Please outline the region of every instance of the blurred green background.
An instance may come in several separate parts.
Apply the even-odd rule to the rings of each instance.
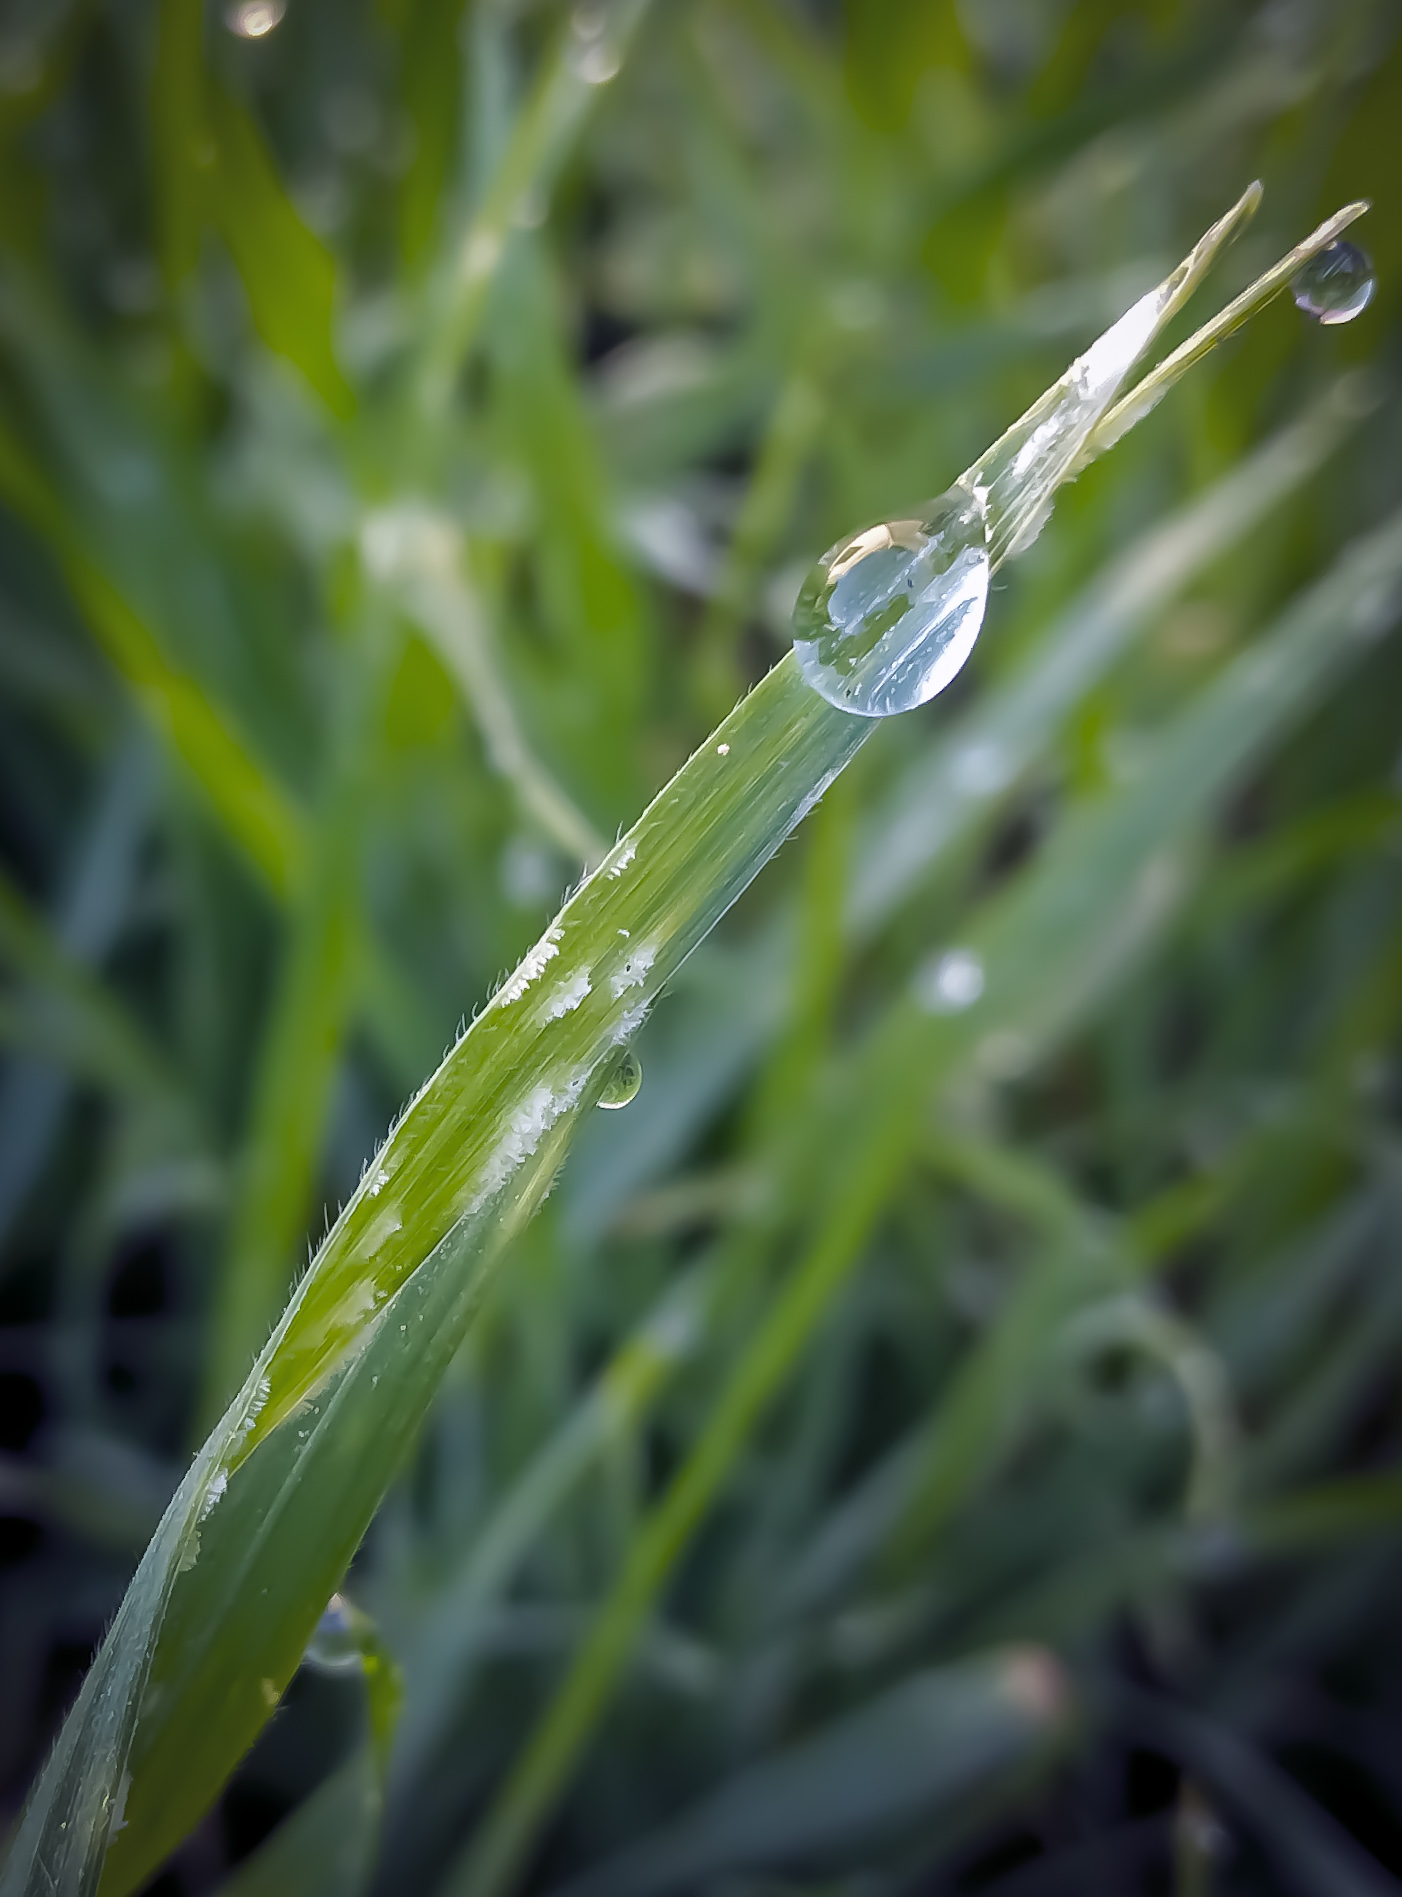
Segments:
[[[596,1115],[496,1288],[346,1586],[403,1678],[398,1710],[334,1624],[212,1814],[152,1891],[478,1893],[496,1890],[470,1855],[617,1578],[730,1383],[776,1338],[762,1426],[713,1434],[715,1501],[677,1514],[665,1587],[532,1823],[522,1889],[597,1893],[1260,1893],[1371,1897],[1402,1888],[1402,1152],[1402,658],[1390,633],[1399,591],[1402,19],[1393,0],[672,0],[565,8],[529,0],[6,0],[0,24],[0,1764],[11,1819],[185,1460],[261,1345],[299,1266],[395,1112],[596,855],[782,650],[803,570],[834,537],[939,491],[1259,175],[1266,205],[1191,312],[1200,319],[1346,200],[1368,196],[1377,297],[1350,328],[1318,328],[1281,298],[1071,489],[1027,556],[1003,568],[968,671],[928,709],[888,723],[683,975],[639,1040],[644,1088],[626,1112]],[[867,1189],[862,1229],[798,1315],[783,1302],[804,1200],[871,1101],[866,1050],[910,983],[952,1024],[928,1075],[927,1116]]]

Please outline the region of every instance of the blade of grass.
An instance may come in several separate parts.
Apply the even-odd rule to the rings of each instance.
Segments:
[[[309,847],[310,874],[289,916],[281,966],[261,1048],[235,1215],[217,1280],[212,1352],[205,1368],[200,1434],[212,1427],[244,1376],[286,1298],[295,1250],[305,1235],[330,1102],[349,1012],[360,918],[360,841],[373,789],[387,679],[397,650],[382,603],[371,600],[345,640],[323,792]]]
[[[53,1030],[63,1044],[73,1043],[75,1059],[123,1089],[188,1113],[188,1100],[167,1059],[121,1003],[69,951],[4,872],[0,870],[0,954],[42,994],[52,996],[60,1011]]]
[[[701,1880],[800,1863],[848,1862],[887,1836],[916,1826],[956,1836],[976,1821],[998,1789],[1048,1761],[1067,1732],[1072,1710],[1069,1684],[1049,1652],[1019,1647],[923,1671],[731,1777],[662,1828],[561,1887],[560,1897],[642,1897],[697,1888]]]
[[[572,778],[586,789],[593,804],[611,813],[635,808],[639,789],[629,763],[627,738],[651,692],[643,602],[617,546],[610,483],[581,393],[556,281],[540,239],[525,233],[505,257],[494,302],[489,348],[503,426],[508,430],[532,490],[534,513],[529,545],[548,660],[536,673],[533,697],[550,723],[554,751],[569,760]],[[736,703],[738,691],[716,710],[717,720]]]
[[[507,145],[478,206],[453,240],[431,286],[422,337],[410,378],[411,398],[421,418],[440,415],[450,399],[454,378],[478,334],[496,267],[516,225],[527,225],[539,215],[563,159],[578,136],[601,88],[616,76],[647,0],[614,0],[604,9],[577,13],[565,25],[520,110]]]
[[[810,1546],[799,1551],[775,1599],[774,1618],[810,1612],[839,1593],[884,1547],[893,1570],[902,1568],[1002,1453],[1017,1432],[1033,1390],[1032,1371],[1062,1321],[1090,1298],[1122,1287],[1138,1275],[1138,1262],[1112,1221],[1096,1216],[1048,1167],[1002,1147],[939,1131],[930,1145],[929,1158],[936,1172],[1015,1216],[1040,1237],[1040,1255],[1029,1262],[984,1334],[962,1358],[929,1421],[895,1449],[847,1499],[833,1509]]]
[[[32,526],[54,554],[94,634],[148,718],[182,762],[220,820],[276,894],[285,899],[298,880],[305,859],[301,819],[287,796],[195,680],[178,672],[167,659],[156,636],[82,545],[63,501],[12,434],[0,430],[0,494]]]
[[[597,1099],[618,1057],[667,980],[860,747],[872,726],[835,711],[806,688],[790,654],[725,721],[592,876],[432,1077],[369,1168],[239,1395],[196,1459],[143,1562],[26,1813],[0,1891],[91,1890],[118,1817],[104,1882],[116,1894],[138,1882],[202,1810],[274,1704],[472,1315],[487,1268],[548,1187],[582,1107]],[[850,1265],[900,1165],[905,1128],[882,1097],[860,1138],[824,1239],[787,1286],[680,1483],[675,1537],[665,1524],[611,1628],[582,1651],[586,1689],[527,1792],[482,1839],[493,1884],[510,1870],[589,1722],[635,1623],[746,1432]],[[1039,514],[1084,439],[1229,218],[1133,321],[1112,328],[1090,375],[1072,371],[979,466],[994,488],[994,521]],[[1300,662],[1296,632],[1279,715],[1326,669]],[[1151,887],[1128,917],[1141,930],[1163,905]],[[1058,891],[1049,940],[1064,947],[1068,919]],[[1198,775],[1198,809],[1226,774],[1221,766]],[[899,1020],[902,1056],[930,1040]],[[1144,819],[1116,838],[1143,856]],[[897,1104],[907,1104],[910,1070],[898,1062]],[[1039,487],[1034,434],[1049,443]]]
[[[197,0],[162,0],[152,106],[157,152],[155,179],[162,269],[168,294],[177,304],[198,267],[201,232],[206,222],[217,226],[242,281],[253,325],[266,347],[295,366],[329,409],[343,420],[354,411],[354,397],[335,357],[335,264],[330,252],[303,222],[281,184],[271,152],[250,112],[207,74],[203,54],[204,11]]]
[[[354,413],[355,397],[336,359],[334,344],[336,277],[333,256],[301,220],[284,190],[265,141],[249,112],[218,85],[207,86],[208,125],[217,153],[208,189],[211,209],[246,290],[253,325],[268,348],[295,365],[332,412],[343,419]]]
[[[381,584],[396,588],[410,617],[426,634],[459,687],[477,723],[493,767],[513,786],[523,809],[571,857],[591,867],[605,855],[604,841],[533,751],[522,730],[513,700],[502,678],[480,599],[464,569],[466,554],[452,521],[419,508],[378,511],[365,524],[366,565]]]
[[[469,1666],[481,1644],[484,1614],[500,1599],[542,1531],[611,1443],[634,1434],[669,1375],[693,1356],[705,1332],[708,1308],[715,1294],[712,1274],[700,1269],[672,1288],[618,1349],[593,1383],[510,1485],[475,1538],[467,1558],[414,1636],[404,1661],[409,1682],[406,1717],[397,1736],[391,1788],[405,1796],[444,1737],[450,1721],[469,1690]]]
[[[91,1888],[100,1866],[148,1667],[153,1678],[121,1831],[115,1834],[107,1889],[130,1889],[205,1806],[272,1706],[406,1446],[474,1308],[488,1264],[549,1182],[578,1114],[594,1097],[669,974],[735,898],[869,732],[867,727],[823,705],[786,661],[759,687],[648,810],[449,1055],[378,1154],[231,1410],[201,1452],[147,1554],[29,1810],[0,1889]],[[303,1430],[296,1428],[319,1404],[335,1419]]]
[[[10,911],[9,927],[0,919],[0,945],[11,935],[15,959],[31,970],[58,967],[64,957],[89,970],[108,954],[126,917],[137,860],[147,828],[155,773],[146,734],[134,730],[117,744],[59,906],[51,940],[42,925],[17,924],[13,909],[23,900],[6,884],[0,897],[0,913]],[[108,998],[89,980],[88,1002],[75,1008],[73,995],[61,996],[41,978],[36,994],[21,993],[13,1039],[122,1093],[158,1097],[151,1084],[163,1065],[153,1048],[146,1047],[147,1059],[133,1062],[127,1041],[147,1039],[114,1003],[104,1010],[90,1005]],[[0,1080],[0,1246],[48,1154],[67,1099],[66,1077],[48,1062],[31,1058],[10,1062]],[[103,1012],[110,1016],[106,1031],[94,1031]]]
[[[1395,1897],[1401,1887],[1334,1817],[1305,1793],[1296,1780],[1241,1737],[1213,1720],[1142,1693],[1121,1687],[1115,1696],[1123,1715],[1152,1743],[1191,1767],[1196,1775],[1215,1786],[1229,1806],[1241,1813],[1275,1862],[1283,1885],[1303,1897]]]

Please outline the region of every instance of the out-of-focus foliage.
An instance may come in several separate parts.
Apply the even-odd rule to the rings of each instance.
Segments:
[[[182,0],[53,0],[0,15],[0,1398],[0,1748],[13,1812],[194,1441],[248,1368],[305,1253],[394,1113],[581,870],[781,650],[801,571],[838,534],[937,492],[1257,175],[1267,204],[1206,294],[1224,297],[1344,200],[1368,195],[1377,298],[1351,329],[1320,330],[1279,302],[1064,496],[1031,553],[1004,568],[969,674],[925,711],[888,722],[644,1029],[637,1103],[590,1125],[545,1211],[518,1242],[347,1585],[379,1636],[307,1666],[222,1800],[152,1888],[306,1893],[1115,1891],[1385,1893],[1402,1877],[1399,1432],[1399,1013],[1402,1009],[1399,585],[1402,23],[1389,0],[964,0],[669,0],[648,10],[440,0],[250,0],[223,13]],[[383,611],[363,575],[410,577]]]

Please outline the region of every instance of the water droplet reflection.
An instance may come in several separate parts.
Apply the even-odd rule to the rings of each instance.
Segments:
[[[237,0],[236,4],[227,7],[224,14],[225,23],[229,30],[237,36],[249,39],[264,38],[277,27],[285,15],[287,0]]]
[[[606,1084],[598,1103],[603,1109],[616,1110],[625,1107],[637,1096],[642,1084],[643,1074],[641,1062],[631,1048],[625,1048]]]
[[[1291,287],[1296,307],[1322,325],[1329,326],[1350,322],[1366,308],[1373,298],[1377,283],[1371,262],[1361,248],[1344,241],[1336,241],[1308,261],[1292,278]]]
[[[836,708],[877,718],[906,711],[927,702],[955,676],[969,655],[984,619],[989,581],[986,498],[982,490],[957,487],[927,504],[916,518],[884,522],[838,542],[821,557],[804,582],[794,610],[794,650],[806,681]]]
[[[966,949],[954,948],[927,964],[916,979],[919,998],[928,1011],[937,1014],[952,1014],[962,1012],[977,1002],[984,992],[986,980],[983,964],[977,955]]]

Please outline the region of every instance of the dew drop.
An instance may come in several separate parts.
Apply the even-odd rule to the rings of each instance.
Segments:
[[[970,950],[954,947],[924,967],[917,978],[917,989],[920,1000],[928,1011],[939,1014],[961,1013],[977,1002],[984,992],[986,980],[984,967],[979,957]]]
[[[793,617],[795,654],[804,679],[836,708],[871,718],[906,712],[926,702],[947,685],[965,663],[984,620],[990,573],[986,498],[981,490],[956,487],[927,504],[916,518],[888,521],[837,542],[814,566],[800,590]]]
[[[353,1607],[339,1592],[331,1597],[319,1620],[305,1651],[303,1662],[318,1671],[335,1673],[359,1669],[363,1664],[364,1639]]]
[[[1015,773],[1015,765],[1000,746],[990,740],[975,740],[960,748],[950,759],[949,771],[951,782],[960,794],[971,799],[994,795],[1006,788]]]
[[[643,1074],[641,1062],[631,1048],[625,1048],[606,1083],[598,1103],[604,1109],[617,1110],[627,1106],[637,1096],[642,1084]]]
[[[601,86],[616,77],[620,67],[620,62],[616,53],[607,45],[591,45],[578,50],[575,57],[575,67],[579,77],[589,86]]]
[[[1329,326],[1350,322],[1368,306],[1375,292],[1376,280],[1370,259],[1361,249],[1346,241],[1336,241],[1308,261],[1292,278],[1291,287],[1294,300],[1299,309],[1322,325]]]
[[[228,29],[237,36],[248,39],[264,38],[279,25],[286,11],[286,0],[237,0],[225,9],[224,18]]]

